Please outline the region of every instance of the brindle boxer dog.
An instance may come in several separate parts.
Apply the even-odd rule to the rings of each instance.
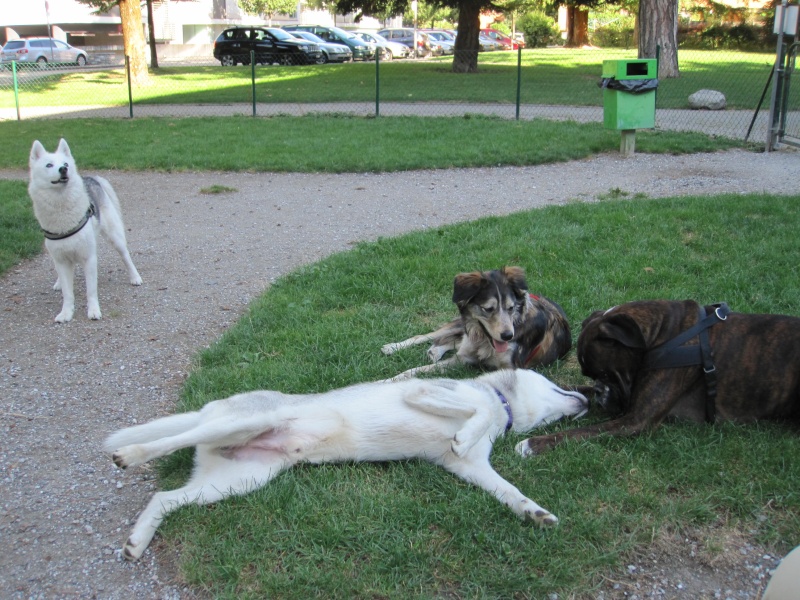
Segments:
[[[583,374],[606,386],[609,392],[599,400],[608,411],[617,415],[613,420],[549,435],[529,438],[516,446],[521,455],[530,455],[549,449],[565,438],[582,439],[605,433],[616,435],[634,435],[657,426],[667,417],[712,422],[731,421],[744,422],[766,419],[800,421],[800,318],[782,315],[730,313],[726,305],[701,306],[693,301],[653,300],[632,302],[594,313],[584,321],[577,345],[577,353]]]

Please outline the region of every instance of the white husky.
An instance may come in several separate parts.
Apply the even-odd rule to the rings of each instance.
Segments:
[[[139,517],[122,551],[129,561],[140,558],[166,514],[188,503],[205,504],[260,488],[284,470],[299,462],[316,463],[343,461],[381,461],[421,458],[439,465],[463,479],[491,493],[515,513],[542,526],[556,524],[558,519],[496,473],[488,461],[494,440],[508,431],[523,432],[566,415],[581,415],[587,408],[586,398],[577,392],[565,391],[535,372],[527,370],[502,370],[470,380],[424,379],[360,384],[320,394],[288,395],[273,391],[249,392],[209,403],[200,411],[171,416],[115,432],[103,445],[121,468],[139,465],[182,448],[196,446],[194,471],[186,486],[175,490],[156,493]]]
[[[101,319],[101,314],[97,292],[97,230],[105,235],[123,258],[132,285],[141,285],[142,280],[129,255],[119,201],[110,183],[102,177],[80,177],[66,140],[61,139],[55,153],[48,153],[38,140],[33,142],[29,161],[30,175],[28,191],[33,203],[34,213],[45,235],[45,245],[53,261],[58,276],[53,289],[62,291],[63,302],[61,311],[55,318],[56,322],[63,323],[72,320],[74,312],[74,271],[76,266],[83,266],[86,283],[88,319]]]

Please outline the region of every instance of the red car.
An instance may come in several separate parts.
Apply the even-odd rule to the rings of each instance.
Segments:
[[[524,42],[520,42],[497,30],[491,29],[481,29],[480,32],[484,35],[502,44],[505,50],[517,49],[524,46]]]

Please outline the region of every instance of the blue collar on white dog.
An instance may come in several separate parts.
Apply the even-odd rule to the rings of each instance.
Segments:
[[[499,390],[495,389],[494,390],[503,406],[508,416],[508,420],[505,429],[506,434],[510,430],[513,424],[513,417],[511,408],[507,400],[503,394]]]

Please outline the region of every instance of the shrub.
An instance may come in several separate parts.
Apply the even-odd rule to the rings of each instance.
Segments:
[[[554,20],[545,14],[540,12],[532,12],[524,15],[520,18],[519,25],[519,29],[524,33],[526,46],[527,48],[544,47],[560,41],[558,29]]]

